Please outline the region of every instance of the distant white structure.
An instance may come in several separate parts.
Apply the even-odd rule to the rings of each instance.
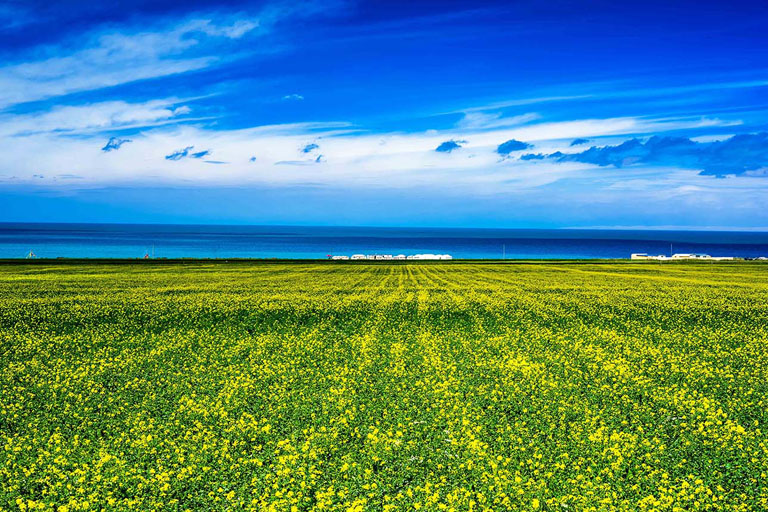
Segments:
[[[412,260],[451,260],[453,256],[446,254],[434,254],[428,253],[426,254],[418,254],[407,256],[407,259]]]
[[[452,260],[452,256],[449,254],[435,254],[428,253],[424,254],[418,254],[410,255],[400,254],[396,255],[386,254],[354,254],[350,257],[345,255],[339,255],[331,256],[330,259],[335,260],[382,260],[386,261],[401,260]]]
[[[716,257],[706,254],[682,253],[676,253],[671,256],[661,255],[649,255],[645,253],[632,253],[630,260],[653,260],[657,261],[684,260],[696,260],[719,261],[725,261],[734,260],[734,257]]]
[[[646,253],[632,253],[630,259],[633,260],[650,260],[669,259],[668,257],[663,255],[653,256],[649,255]]]

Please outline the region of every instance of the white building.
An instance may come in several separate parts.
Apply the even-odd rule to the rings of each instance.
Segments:
[[[655,256],[644,253],[632,253],[630,260],[650,260],[661,261],[678,260],[696,260],[719,261],[735,260],[735,257],[713,257],[707,254],[683,253],[676,253],[671,256],[661,255],[657,255]]]
[[[427,253],[423,254],[419,254],[411,255],[407,256],[407,259],[412,260],[451,260],[452,256],[448,254],[438,254]]]
[[[438,254],[427,253],[423,254],[418,254],[410,255],[400,254],[396,255],[386,254],[369,254],[365,255],[361,254],[354,254],[350,257],[346,256],[332,256],[331,259],[336,260],[382,260],[386,261],[401,260],[452,260],[452,256],[449,254]]]

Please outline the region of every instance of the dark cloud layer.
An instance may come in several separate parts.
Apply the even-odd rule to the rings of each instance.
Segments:
[[[121,139],[117,137],[111,137],[104,147],[101,148],[101,151],[108,152],[120,149],[123,144],[133,142],[129,139]]]
[[[434,151],[445,153],[449,153],[456,149],[462,148],[462,144],[467,142],[462,140],[459,141],[453,140],[449,140],[440,144]]]
[[[618,145],[601,147],[592,147],[580,153],[552,153],[546,157],[561,162],[579,162],[619,168],[638,163],[696,169],[700,170],[703,175],[723,176],[728,175],[766,175],[760,171],[768,167],[768,131],[754,134],[743,134],[734,136],[725,140],[712,142],[696,142],[684,137],[653,136],[644,143],[639,139],[628,140]]]
[[[511,152],[523,150],[533,147],[532,145],[524,142],[513,139],[511,139],[497,146],[497,154],[504,156],[508,156]]]
[[[195,147],[193,146],[188,146],[183,149],[177,150],[170,154],[165,156],[165,159],[175,161],[179,160],[188,156],[190,151]]]

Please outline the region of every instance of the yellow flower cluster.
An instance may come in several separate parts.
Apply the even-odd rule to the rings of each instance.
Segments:
[[[38,263],[0,266],[0,511],[222,510],[311,511],[611,511],[768,510],[768,268],[758,264],[725,265],[373,263],[351,264],[211,263],[119,265],[67,264],[44,266]]]

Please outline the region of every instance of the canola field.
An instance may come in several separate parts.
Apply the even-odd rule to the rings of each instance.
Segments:
[[[768,510],[768,266],[757,264],[325,264],[207,263],[167,264],[62,264],[0,265],[0,510],[108,510],[427,511]]]

